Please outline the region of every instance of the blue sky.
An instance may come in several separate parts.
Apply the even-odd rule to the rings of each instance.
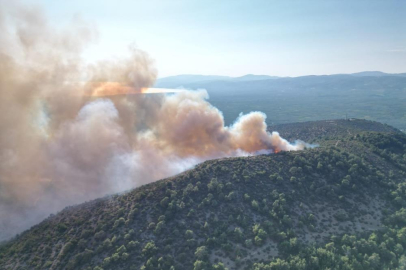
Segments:
[[[406,72],[406,1],[374,0],[330,1],[326,0],[316,1],[266,1],[156,0],[123,0],[109,1],[77,0],[65,1],[43,0],[27,0],[22,3],[39,3],[45,10],[52,23],[59,25],[67,24],[73,16],[78,14],[86,21],[97,26],[99,34],[98,41],[83,53],[87,61],[125,55],[128,45],[132,43],[149,53],[156,63],[160,77],[181,74],[202,74],[239,76],[246,74],[264,74],[278,76],[297,76],[315,74],[349,73],[368,70],[376,70],[395,73]]]

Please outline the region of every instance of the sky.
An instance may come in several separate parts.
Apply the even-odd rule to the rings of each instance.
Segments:
[[[98,39],[84,52],[83,57],[90,62],[102,59],[124,56],[130,44],[148,52],[155,62],[160,77],[182,74],[193,74],[239,76],[247,74],[260,74],[276,76],[294,76],[348,73],[377,70],[392,73],[406,72],[406,0],[357,1],[329,0],[278,1],[266,0],[262,1],[176,0],[117,0],[113,1],[91,0],[56,1],[52,0],[26,0],[21,3],[41,5],[54,25],[67,25],[75,16],[79,16],[84,20],[98,29]]]

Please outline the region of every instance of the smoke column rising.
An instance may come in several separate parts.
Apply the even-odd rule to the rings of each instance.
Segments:
[[[182,91],[171,94],[133,95],[128,94],[148,92],[148,88],[153,85],[157,73],[152,61],[145,52],[132,48],[127,59],[115,59],[86,66],[81,59],[81,53],[87,44],[97,36],[95,31],[76,18],[67,29],[57,30],[50,26],[39,9],[18,6],[1,1],[0,18],[0,226],[0,240],[8,238],[66,206],[124,190],[179,173],[204,160],[229,156],[254,155],[258,153],[304,149],[307,145],[303,143],[292,145],[280,137],[278,133],[267,134],[264,113],[256,112],[240,116],[232,126],[225,128],[222,113],[207,102],[207,91]]]

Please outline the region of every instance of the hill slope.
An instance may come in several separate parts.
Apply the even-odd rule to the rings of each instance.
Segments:
[[[372,121],[360,119],[355,119],[339,119],[319,121],[296,123],[292,123],[269,126],[268,129],[270,132],[274,131],[278,131],[282,137],[290,141],[299,140],[303,140],[307,142],[318,142],[326,140],[332,140],[336,139],[338,140],[342,137],[355,135],[361,132],[369,131],[373,132],[392,133],[401,133],[401,131],[388,125],[382,124]]]
[[[153,183],[120,195],[115,195],[68,208],[44,221],[2,247],[0,253],[0,269],[197,269],[341,269],[400,269],[405,262],[406,234],[406,190],[405,176],[406,170],[406,136],[389,127],[374,123],[366,123],[362,121],[351,129],[350,133],[331,128],[326,135],[334,135],[334,140],[324,136],[319,148],[298,152],[284,152],[276,154],[241,158],[230,158],[208,161],[180,175]],[[348,127],[355,124],[344,122],[335,126]],[[305,123],[296,127],[292,125],[288,130],[300,130]],[[315,122],[306,125],[316,127],[325,124]],[[367,125],[366,131],[362,129],[362,124]],[[315,133],[314,138],[321,136]]]

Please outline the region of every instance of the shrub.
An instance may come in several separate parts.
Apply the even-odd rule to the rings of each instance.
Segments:
[[[188,229],[185,233],[185,237],[188,239],[192,239],[194,236],[194,235],[193,231],[189,230]]]
[[[116,228],[125,224],[125,219],[122,217],[117,220],[115,222],[113,227]]]
[[[253,200],[251,204],[252,206],[255,210],[258,210],[259,206],[258,202],[255,200]]]
[[[263,241],[263,239],[257,235],[256,237],[255,235],[254,241],[257,246],[258,246],[262,245]]]
[[[142,251],[142,252],[145,256],[149,257],[155,254],[157,251],[158,250],[156,246],[154,241],[150,241],[148,242],[147,242]]]
[[[196,249],[195,254],[196,258],[200,260],[204,260],[207,259],[208,255],[208,251],[206,247],[207,246],[201,246]]]

